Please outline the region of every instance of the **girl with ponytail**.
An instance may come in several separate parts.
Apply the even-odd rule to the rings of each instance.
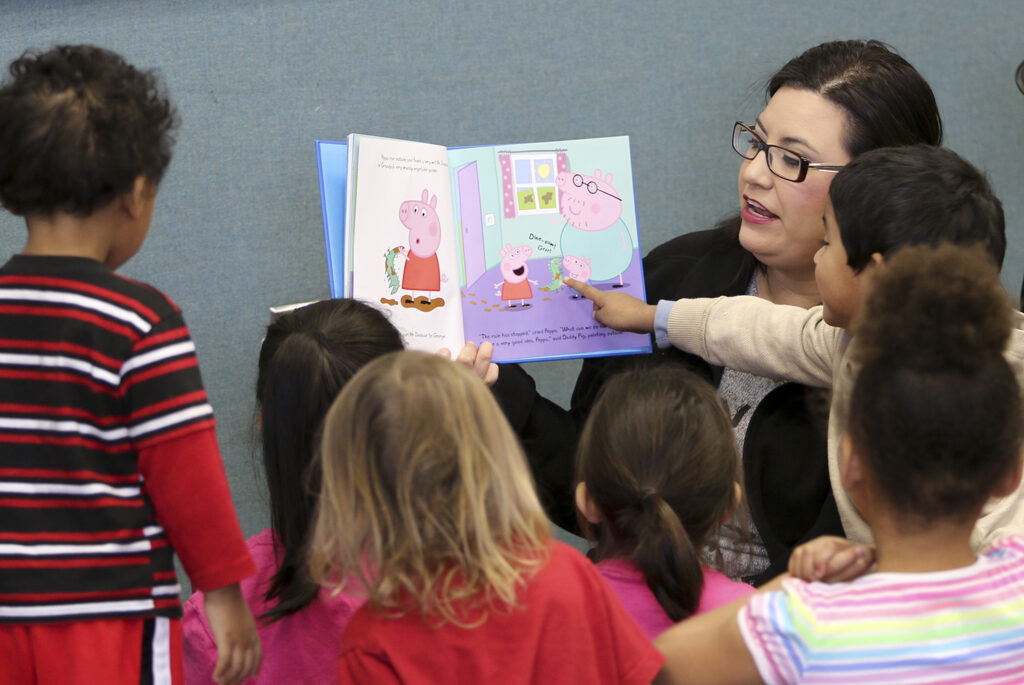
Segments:
[[[590,415],[579,442],[576,499],[583,533],[596,544],[592,553],[599,570],[641,627],[653,638],[674,623],[753,592],[752,586],[732,581],[701,563],[701,550],[714,538],[719,526],[733,514],[742,498],[740,462],[732,427],[721,400],[706,381],[679,367],[638,369],[618,375],[607,384]]]

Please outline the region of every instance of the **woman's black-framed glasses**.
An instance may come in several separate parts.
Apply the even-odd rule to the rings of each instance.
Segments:
[[[615,195],[599,188],[595,181],[584,182],[584,178],[579,174],[575,174],[572,179],[573,184],[577,187],[581,187],[586,185],[587,189],[590,194],[595,194],[599,192],[603,193],[617,200],[621,201],[621,199]]]
[[[768,168],[775,175],[785,180],[797,183],[804,181],[809,168],[834,173],[842,169],[844,165],[816,163],[788,149],[767,143],[748,125],[736,121],[733,129],[732,142],[733,148],[739,155],[748,160],[753,160],[760,151],[765,151]]]

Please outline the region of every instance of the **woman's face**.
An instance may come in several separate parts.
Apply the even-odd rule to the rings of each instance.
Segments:
[[[796,183],[779,178],[769,171],[763,151],[752,160],[744,160],[740,168],[738,183],[742,221],[739,236],[740,244],[769,269],[814,272],[813,257],[824,235],[823,218],[829,185],[835,173],[810,168],[803,182]],[[814,162],[829,164],[845,164],[851,160],[842,143],[846,122],[845,110],[814,92],[784,86],[778,90],[758,117],[754,129],[767,143],[782,146]]]

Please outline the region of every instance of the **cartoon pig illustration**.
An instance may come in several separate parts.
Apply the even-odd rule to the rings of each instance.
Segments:
[[[568,277],[583,282],[588,282],[591,277],[591,259],[586,257],[579,257],[572,255],[567,255],[563,258],[561,263],[568,273]],[[579,299],[581,296],[573,291],[571,299]]]
[[[407,257],[403,272],[402,288],[411,291],[435,292],[440,290],[441,278],[438,259],[436,253],[440,243],[440,221],[436,210],[437,202],[437,195],[431,196],[428,203],[428,189],[423,189],[420,201],[410,200],[404,201],[399,207],[399,220],[409,231],[409,247],[407,252],[404,247],[401,252]]]
[[[513,248],[510,243],[506,243],[505,249],[500,250],[501,257],[500,270],[504,280],[495,284],[495,294],[500,296],[509,308],[514,308],[518,305],[511,304],[512,300],[520,300],[519,306],[526,308],[531,306],[524,301],[533,297],[532,289],[530,283],[537,284],[536,280],[528,279],[528,268],[527,261],[532,257],[532,248],[527,245],[521,245]]]
[[[584,255],[590,258],[590,279],[596,281],[606,281],[618,277],[618,283],[612,287],[622,287],[622,274],[629,266],[633,257],[633,243],[628,230],[622,219],[622,202],[611,182],[613,178],[611,172],[603,176],[600,169],[596,169],[593,176],[561,171],[556,178],[556,185],[560,191],[560,210],[566,220],[561,236],[561,251],[563,255]]]

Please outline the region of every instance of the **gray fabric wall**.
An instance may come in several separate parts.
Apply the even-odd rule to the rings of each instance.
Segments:
[[[1013,84],[1014,69],[1024,57],[1024,2],[937,0],[830,2],[799,0],[769,3],[748,0],[686,1],[404,2],[260,1],[0,0],[0,61],[5,65],[27,48],[86,41],[119,51],[140,67],[160,67],[183,119],[174,160],[162,185],[149,239],[122,273],[154,283],[181,304],[197,344],[204,378],[219,420],[219,438],[245,534],[255,533],[268,522],[255,460],[253,388],[257,350],[270,307],[329,295],[313,141],[359,132],[454,145],[551,140],[626,134],[631,137],[641,245],[644,252],[674,235],[708,227],[737,207],[737,159],[727,140],[734,120],[752,118],[762,106],[761,80],[801,50],[828,39],[877,38],[895,46],[932,83],[945,121],[948,145],[988,171],[1006,209],[1010,244],[1003,275],[1010,292],[1018,292],[1024,260],[1021,182],[1024,177],[1024,97]],[[565,404],[572,390],[578,362],[549,362],[530,366],[546,395]],[[0,212],[0,255],[17,252],[25,229],[15,217]]]

